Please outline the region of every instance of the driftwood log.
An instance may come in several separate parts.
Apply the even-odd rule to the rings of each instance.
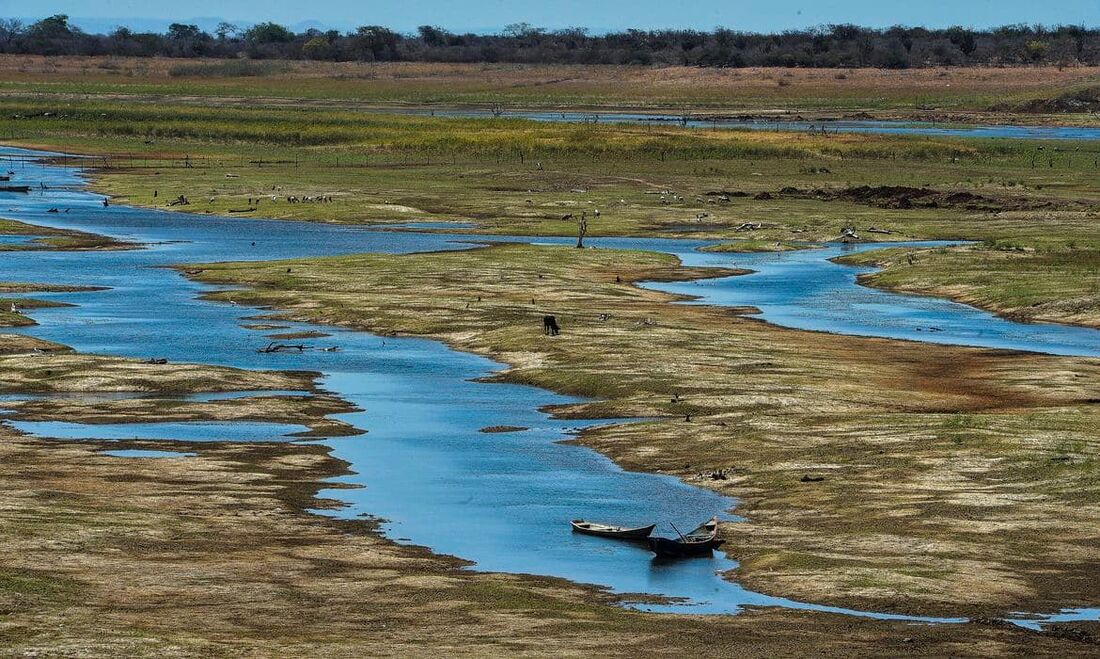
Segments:
[[[294,351],[303,352],[309,347],[304,344],[285,344],[273,342],[266,346],[257,350],[258,353],[265,354]]]

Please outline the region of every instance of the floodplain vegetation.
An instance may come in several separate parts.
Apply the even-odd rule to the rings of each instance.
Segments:
[[[511,110],[529,109],[595,111],[627,110],[762,117],[801,112],[810,117],[901,117],[945,121],[957,115],[975,120],[1039,123],[1096,123],[1095,106],[1088,101],[1100,84],[1100,66],[949,67],[902,70],[863,68],[837,69],[761,67],[727,68],[558,65],[276,61],[160,58],[0,55],[0,94],[29,95],[60,101],[123,98],[132,103],[184,102],[217,106],[310,105],[345,108],[391,106],[426,110],[456,107]]]
[[[1096,361],[817,334],[777,328],[728,310],[674,304],[675,298],[636,287],[638,280],[711,276],[655,254],[529,246],[494,246],[455,254],[345,257],[273,264],[220,264],[186,268],[204,281],[235,285],[234,301],[272,307],[272,317],[434,337],[509,365],[499,377],[590,397],[593,402],[555,411],[572,416],[652,416],[656,420],[588,432],[578,439],[628,468],[668,473],[739,497],[746,522],[725,529],[743,584],[770,594],[884,610],[977,617],[967,625],[922,627],[775,611],[754,611],[735,618],[667,617],[619,610],[599,591],[554,580],[463,572],[458,561],[387,543],[361,522],[337,522],[309,515],[323,481],[347,468],[315,445],[168,444],[196,455],[177,459],[121,461],[96,454],[103,445],[22,438],[3,425],[4,510],[14,510],[0,583],[0,639],[17,652],[362,654],[365,644],[384,643],[395,653],[620,654],[701,650],[767,656],[805,653],[808,646],[835,654],[1086,655],[1096,650],[1095,624],[1056,625],[1041,635],[988,621],[1007,612],[1094,604],[1100,495]],[[737,131],[670,125],[549,124],[510,118],[465,119],[376,113],[371,105],[432,102],[623,106],[654,97],[653,107],[734,107],[737,85],[698,86],[696,95],[677,96],[697,75],[681,70],[581,69],[580,81],[505,89],[532,69],[497,67],[486,84],[462,66],[394,65],[351,80],[304,62],[272,77],[173,79],[162,60],[106,66],[100,60],[0,58],[3,67],[0,140],[98,158],[63,163],[85,168],[94,189],[129,204],[194,213],[349,223],[463,222],[478,234],[572,235],[584,216],[590,246],[611,235],[680,236],[720,239],[728,251],[799,248],[854,232],[863,240],[964,239],[977,242],[950,249],[872,252],[859,258],[887,266],[867,284],[955,297],[1008,315],[1096,325],[1100,146],[1083,143]],[[1095,80],[1092,70],[1033,72],[958,69],[950,92],[931,72],[909,72],[905,90],[872,96],[867,89],[901,89],[892,73],[859,71],[846,81],[797,70],[790,85],[760,82],[750,110],[849,112],[873,96],[874,112],[912,116],[929,96],[969,118],[998,116],[994,98],[1054,98]],[[171,391],[309,389],[302,376],[248,373],[79,355],[21,334],[0,336],[6,392]],[[241,418],[279,420],[335,431],[325,418],[344,404],[319,395],[310,404],[260,396],[215,405],[156,401],[91,404],[72,397],[22,403],[13,413],[27,419]],[[542,336],[541,314],[553,312],[564,325],[561,337]],[[890,80],[857,92],[844,91],[848,80]],[[730,82],[734,72],[701,72]]]
[[[1038,278],[1053,303],[1037,318],[1096,324],[1097,278],[1100,149],[1095,142],[957,139],[933,137],[741,131],[718,128],[685,129],[673,125],[555,124],[518,119],[471,119],[397,115],[310,107],[206,108],[177,103],[139,104],[100,99],[60,106],[54,101],[15,96],[0,99],[0,110],[18,115],[19,143],[98,154],[98,159],[79,163],[93,176],[95,188],[120,202],[190,212],[352,223],[442,221],[473,223],[475,232],[537,235],[574,233],[583,213],[590,235],[655,235],[744,240],[745,248],[837,239],[850,227],[864,240],[965,239],[980,243],[916,260],[906,268],[893,267],[889,278],[923,278],[922,289],[951,286],[951,295],[995,311],[1025,316],[1017,293]],[[991,262],[1001,263],[1002,277],[987,276]]]

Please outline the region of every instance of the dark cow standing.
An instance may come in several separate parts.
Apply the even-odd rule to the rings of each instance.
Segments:
[[[552,336],[557,336],[560,332],[560,328],[554,315],[547,315],[543,317],[544,325],[544,334]]]

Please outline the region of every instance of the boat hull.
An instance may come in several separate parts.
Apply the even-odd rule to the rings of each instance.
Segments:
[[[723,541],[717,538],[719,520],[715,516],[686,535],[681,535],[679,539],[656,537],[648,539],[648,547],[660,558],[675,558],[710,555],[716,549],[722,545]]]
[[[650,536],[656,525],[651,525],[646,527],[630,528],[609,527],[600,525],[594,525],[581,521],[574,521],[571,526],[575,532],[587,535],[623,540],[644,541]]]
[[[709,555],[723,543],[719,540],[713,538],[698,542],[686,542],[660,537],[648,539],[649,549],[660,558],[676,558]]]

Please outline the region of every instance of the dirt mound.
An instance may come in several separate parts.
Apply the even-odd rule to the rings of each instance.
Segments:
[[[780,197],[832,201],[845,201],[890,209],[929,208],[945,208],[981,211],[1030,210],[1052,207],[1056,203],[1051,201],[1014,198],[999,199],[964,191],[948,192],[925,187],[893,186],[859,186],[846,188],[820,188],[808,190],[801,190],[794,188],[784,188],[777,193]]]
[[[1063,94],[1053,98],[1031,100],[1020,105],[1015,109],[1024,112],[1044,114],[1073,113],[1085,113],[1100,112],[1100,86],[1095,86]]]

